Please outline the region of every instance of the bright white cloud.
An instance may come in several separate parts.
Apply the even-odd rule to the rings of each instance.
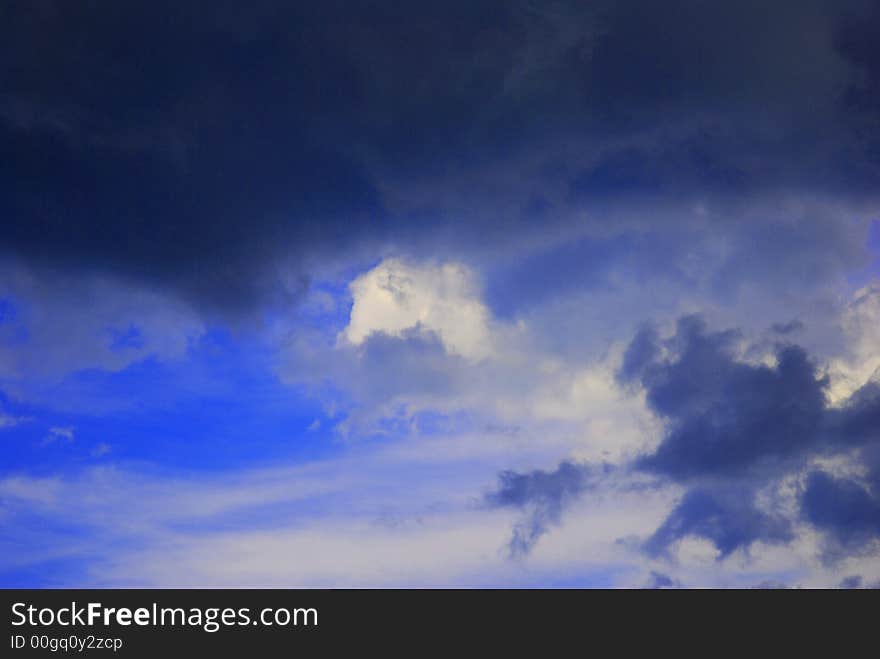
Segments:
[[[473,275],[464,265],[454,263],[414,265],[397,259],[386,259],[374,268],[355,279],[350,286],[353,302],[349,324],[343,332],[344,338],[357,346],[373,333],[379,332],[400,338],[408,331],[435,332],[448,352],[476,361],[489,356],[492,351],[488,310],[479,298]]]
[[[874,283],[859,290],[855,293],[852,300],[844,309],[839,320],[842,331],[847,340],[847,355],[831,361],[829,371],[831,378],[831,385],[829,393],[832,403],[837,404],[843,401],[855,391],[873,377],[880,375],[880,283]]]
[[[349,320],[335,344],[302,335],[288,344],[288,360],[280,371],[285,381],[313,383],[329,381],[353,399],[337,429],[344,434],[371,434],[391,420],[398,428],[414,420],[423,412],[452,416],[463,411],[474,424],[466,432],[469,441],[483,443],[497,432],[484,432],[482,439],[470,437],[479,428],[506,428],[507,444],[537,442],[574,451],[578,458],[616,461],[637,451],[656,438],[655,422],[641,395],[621,390],[614,378],[626,343],[620,342],[571,356],[560,353],[538,321],[538,332],[524,318],[506,323],[492,317],[469,270],[460,264],[423,264],[387,259],[349,284],[354,300]],[[428,340],[422,347],[402,340],[429,331],[442,343],[437,351]],[[376,333],[393,339],[376,348],[366,339]],[[411,423],[407,432],[418,432],[418,424]]]

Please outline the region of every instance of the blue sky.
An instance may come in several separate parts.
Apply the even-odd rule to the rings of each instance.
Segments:
[[[0,32],[0,219],[0,586],[511,586],[868,586],[880,583],[880,65],[873,43],[880,21],[875,4],[858,0],[763,3],[613,2],[322,3],[313,7],[266,2],[86,7],[67,3],[12,3]]]

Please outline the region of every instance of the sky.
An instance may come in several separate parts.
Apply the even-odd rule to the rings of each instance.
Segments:
[[[0,587],[880,587],[880,86],[880,6],[870,0],[501,2],[77,2],[10,0],[0,13]]]

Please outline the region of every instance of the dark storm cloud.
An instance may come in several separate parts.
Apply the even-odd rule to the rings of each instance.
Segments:
[[[524,519],[515,526],[509,545],[510,556],[515,557],[528,554],[540,538],[553,526],[559,524],[565,506],[574,498],[593,487],[596,476],[607,472],[608,468],[601,469],[591,466],[564,461],[553,471],[536,470],[526,473],[504,471],[499,476],[499,488],[486,496],[486,502],[492,507],[515,507],[525,511]]]
[[[65,271],[107,272],[169,288],[210,308],[240,311],[279,291],[276,263],[293,263],[301,283],[319,259],[371,244],[431,249],[517,242],[516,237],[568,222],[577,208],[638,202],[689,203],[694,195],[730,201],[785,188],[859,198],[877,187],[879,66],[871,45],[880,17],[859,0],[725,4],[678,0],[657,5],[640,2],[559,3],[422,3],[332,2],[305,8],[296,3],[119,3],[5,2],[0,37],[0,148],[6,156],[0,165],[0,253],[33,265]],[[579,270],[572,256],[558,267],[561,280],[591,278],[597,269]],[[499,186],[483,186],[477,172],[494,172],[513,169]],[[462,221],[457,199],[466,199],[472,214]],[[549,169],[533,165],[549,152]],[[822,244],[816,233],[805,228],[807,239]]]
[[[830,434],[846,448],[854,448],[857,463],[863,468],[864,474],[860,477],[834,475],[817,470],[808,474],[801,499],[802,513],[805,519],[826,533],[830,545],[826,549],[826,558],[832,560],[850,553],[876,550],[880,541],[880,383],[870,382],[857,391],[842,409],[828,410]]]
[[[283,248],[302,258],[298,245],[346,238],[346,221],[362,225],[378,214],[378,197],[359,164],[314,128],[315,120],[350,93],[330,53],[318,55],[323,46],[310,40],[307,26],[291,17],[273,27],[274,10],[268,7],[242,11],[241,22],[231,8],[203,12],[183,4],[49,3],[11,3],[4,6],[2,58],[3,93],[0,144],[5,155],[0,176],[4,229],[0,250],[44,267],[108,271],[172,287],[214,308],[245,306],[272,288],[271,263]]]
[[[802,502],[804,516],[811,523],[817,527],[828,532],[845,549],[858,549],[880,538],[880,498],[877,493],[850,479],[836,478],[826,473],[817,471],[810,474],[807,480]]]
[[[646,338],[641,333],[632,343],[624,359],[624,377],[638,371],[648,394],[648,404],[660,415],[669,421],[669,432],[655,453],[641,460],[640,468],[684,481],[695,478],[744,474],[768,461],[778,462],[800,454],[818,442],[822,428],[827,380],[819,376],[815,366],[800,347],[787,346],[779,349],[777,366],[750,365],[735,360],[731,351],[736,334],[731,332],[708,333],[698,316],[681,319],[671,347],[678,352],[674,360],[657,362],[650,358],[657,353],[645,346]],[[646,356],[650,361],[638,361]]]
[[[739,548],[746,548],[754,542],[759,540],[770,543],[789,542],[793,537],[790,523],[782,517],[769,515],[757,509],[753,501],[754,493],[748,487],[739,489],[693,489],[687,492],[680,502],[645,544],[646,551],[653,556],[663,555],[674,542],[689,536],[702,538],[711,542],[719,550],[719,558],[723,558]]]
[[[676,481],[688,487],[682,500],[644,546],[650,555],[662,555],[673,542],[690,535],[711,541],[723,557],[758,540],[775,544],[793,538],[789,520],[756,506],[758,490],[802,469],[814,456],[847,455],[869,470],[865,484],[816,470],[807,476],[801,500],[802,518],[825,532],[844,551],[859,550],[880,538],[880,386],[872,382],[861,387],[842,407],[830,408],[824,395],[828,383],[802,348],[788,345],[779,347],[774,367],[739,362],[732,351],[737,332],[708,332],[702,319],[692,316],[680,319],[675,336],[663,342],[652,328],[639,330],[626,352],[619,376],[625,384],[637,378],[646,389],[648,405],[667,422],[667,431],[656,451],[635,461],[635,467]]]

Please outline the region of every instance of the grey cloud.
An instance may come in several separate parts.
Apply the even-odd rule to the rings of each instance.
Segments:
[[[880,447],[880,389],[875,382],[866,384],[839,408],[829,407],[825,391],[829,382],[801,347],[780,345],[775,366],[738,362],[732,349],[737,332],[708,332],[704,322],[695,316],[680,319],[676,334],[664,343],[651,330],[640,330],[626,352],[620,377],[625,383],[637,378],[646,389],[648,404],[667,421],[667,432],[655,451],[636,460],[635,467],[682,483],[688,488],[682,500],[646,544],[647,552],[659,556],[673,543],[688,535],[709,539],[723,556],[758,541],[783,544],[793,538],[790,521],[778,513],[759,509],[755,504],[758,490],[806,467],[815,456],[846,455],[868,468],[868,487],[815,470],[807,478],[801,502],[803,518],[836,540],[845,551],[862,549],[880,537],[880,505],[877,500]],[[668,356],[660,358],[662,343]]]
[[[0,52],[6,92],[0,102],[0,141],[12,164],[0,170],[6,226],[0,251],[37,267],[104,273],[170,290],[202,308],[234,314],[291,295],[277,270],[294,267],[305,282],[327,260],[376,252],[390,245],[414,252],[471,252],[482,260],[495,249],[518,251],[542,234],[574,231],[585,215],[598,232],[620,232],[619,217],[645,214],[684,218],[694,204],[725,208],[736,221],[738,206],[785,192],[839,201],[850,214],[865,199],[876,201],[878,133],[874,122],[880,66],[868,45],[879,17],[869,4],[856,0],[713,5],[679,0],[652,9],[639,2],[455,3],[441,11],[424,3],[401,7],[330,2],[317,8],[263,1],[235,8],[220,2],[207,13],[194,4],[118,6],[96,13],[79,4],[12,2],[6,9]],[[753,217],[737,239],[730,267],[716,278],[723,283],[748,265],[770,272],[781,262],[790,275],[850,262],[859,230],[813,219],[794,225]],[[563,266],[557,275],[582,281],[597,273]],[[711,225],[730,224],[721,213],[709,214]],[[787,251],[778,236],[803,240]],[[647,264],[653,253],[645,247],[636,260]]]
[[[500,474],[498,489],[486,495],[486,502],[493,507],[511,507],[523,510],[523,518],[514,528],[508,547],[511,557],[520,557],[528,554],[537,542],[551,527],[559,524],[565,507],[569,502],[593,487],[597,478],[611,468],[562,461],[554,471],[535,470],[525,473],[505,471]]]

